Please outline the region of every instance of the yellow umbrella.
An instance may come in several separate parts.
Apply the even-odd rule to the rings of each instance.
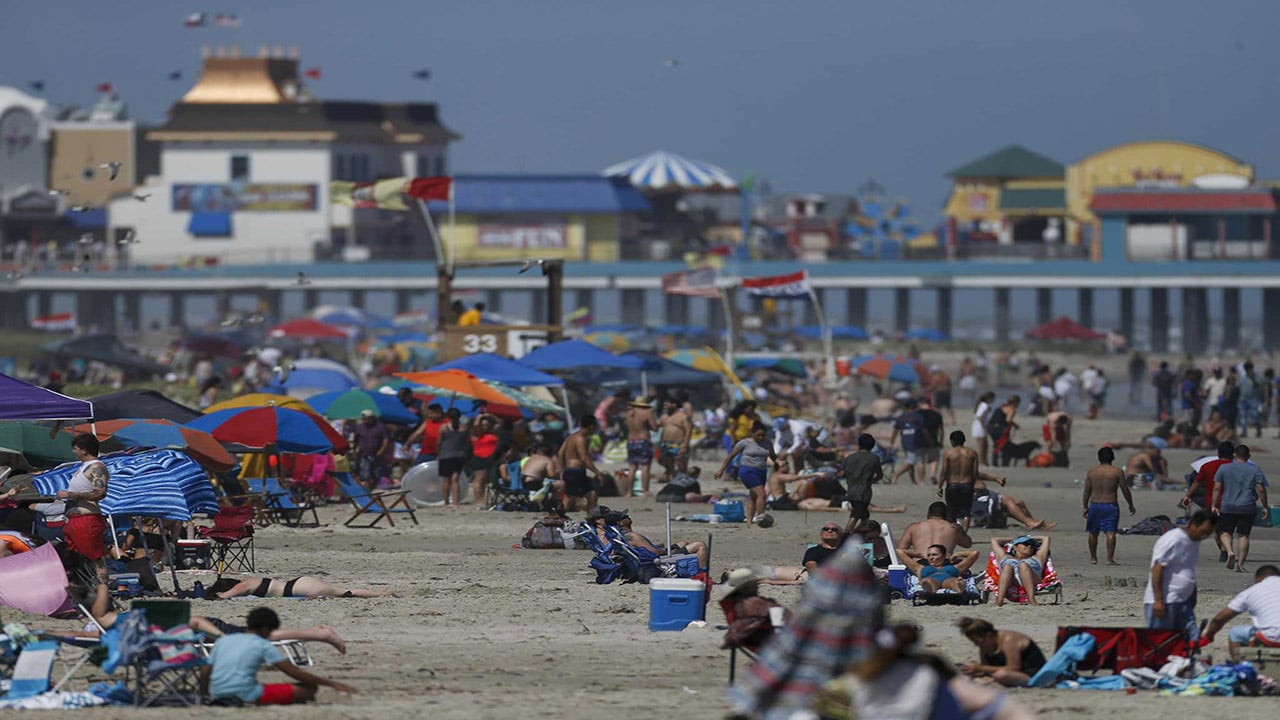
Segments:
[[[709,347],[699,349],[689,349],[675,350],[665,353],[665,357],[673,361],[695,369],[719,374],[730,380],[747,399],[753,396],[733,370],[715,350]]]

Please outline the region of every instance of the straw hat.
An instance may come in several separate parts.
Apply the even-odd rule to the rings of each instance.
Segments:
[[[630,401],[630,405],[631,407],[651,409],[652,405],[647,398],[640,397],[642,398],[636,398]]]
[[[729,574],[725,584],[729,593],[734,593],[746,587],[755,585],[765,578],[757,568],[751,567],[736,568]]]

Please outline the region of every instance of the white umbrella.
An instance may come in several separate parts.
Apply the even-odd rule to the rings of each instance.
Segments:
[[[602,174],[608,177],[626,176],[635,188],[642,190],[733,190],[738,188],[738,182],[720,167],[660,150],[647,155],[620,162],[605,169]]]

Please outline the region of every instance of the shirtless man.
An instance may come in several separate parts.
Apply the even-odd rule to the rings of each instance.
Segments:
[[[1003,493],[999,493],[988,489],[986,482],[993,482],[1003,487],[1007,484],[1004,478],[992,476],[979,471],[978,479],[974,484],[975,491],[987,491],[999,499],[1001,507],[1008,516],[1023,524],[1027,529],[1048,531],[1057,526],[1057,522],[1035,518],[1026,503]]]
[[[929,506],[925,520],[908,525],[899,539],[897,550],[899,554],[916,558],[923,558],[927,548],[936,544],[945,548],[948,557],[954,554],[957,547],[972,548],[972,540],[961,526],[948,520],[947,505],[942,502],[934,502]]]
[[[954,411],[952,407],[952,380],[949,374],[938,365],[934,365],[929,368],[930,372],[930,389],[934,407],[941,411],[945,411],[948,423],[954,425],[955,421]]]
[[[966,438],[962,431],[957,430],[950,433],[949,437],[952,447],[944,453],[938,475],[938,495],[945,498],[949,517],[957,521],[962,520],[962,526],[966,533],[969,528],[975,485],[978,478],[979,457],[975,451],[964,446]]]
[[[651,437],[652,431],[658,429],[659,425],[652,412],[652,405],[645,399],[632,400],[625,417],[625,427],[627,434],[627,450],[628,480],[621,489],[623,498],[633,497],[633,479],[638,469],[641,477],[642,495],[648,495],[650,470],[654,455]]]
[[[1162,458],[1160,448],[1147,441],[1143,450],[1130,456],[1125,466],[1124,472],[1127,476],[1128,484],[1141,483],[1154,489],[1161,489],[1165,484],[1169,484],[1167,465],[1166,461]]]
[[[596,505],[598,494],[597,485],[602,474],[595,465],[589,449],[589,438],[599,427],[594,415],[587,414],[581,417],[579,429],[566,438],[559,451],[557,458],[562,468],[562,478],[566,510],[574,511],[580,503],[584,510],[592,510]],[[596,476],[594,481],[587,477],[588,470]]]
[[[544,443],[539,443],[532,448],[527,459],[520,463],[519,468],[522,484],[526,489],[534,491],[540,496],[561,490],[559,479],[562,471],[558,460],[554,455],[550,447]],[[505,463],[499,467],[499,474],[505,482],[510,482],[509,465]]]
[[[1118,565],[1114,558],[1120,511],[1117,496],[1117,488],[1123,492],[1131,516],[1136,513],[1130,489],[1123,472],[1113,466],[1115,455],[1113,448],[1103,447],[1096,453],[1100,464],[1089,470],[1084,481],[1083,494],[1083,515],[1086,519],[1086,529],[1089,534],[1088,543],[1091,564],[1097,564],[1097,545],[1099,532],[1106,533],[1107,565]]]
[[[693,427],[688,414],[679,406],[674,398],[668,396],[663,402],[663,414],[659,422],[661,429],[659,445],[659,462],[664,470],[663,482],[670,482],[674,477],[676,471],[688,472],[689,449]]]
[[[626,542],[634,547],[642,547],[660,556],[667,554],[665,549],[652,543],[647,537],[633,530],[632,519],[628,516],[624,516],[618,520],[618,528],[625,534]],[[707,555],[708,551],[705,543],[698,541],[686,541],[684,542],[674,542],[670,550],[672,554],[693,554],[697,556],[700,568],[706,568],[708,560]]]

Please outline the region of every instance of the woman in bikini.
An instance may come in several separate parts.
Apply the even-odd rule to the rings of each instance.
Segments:
[[[997,607],[1002,606],[1008,593],[1015,581],[1026,590],[1028,604],[1037,604],[1035,600],[1035,587],[1043,576],[1049,553],[1050,540],[1048,536],[1033,537],[1028,535],[1024,535],[1017,538],[991,538],[992,551],[996,557],[999,574],[997,594],[995,603]],[[1005,544],[1013,543],[1010,551],[1005,551]]]
[[[957,563],[948,558],[946,546],[934,544],[926,549],[924,564],[905,554],[900,557],[906,566],[920,581],[921,586],[927,593],[936,593],[942,590],[950,590],[956,592],[965,592],[965,583],[961,576],[975,563],[978,557],[977,551],[962,551],[956,554],[961,560]]]
[[[377,591],[362,589],[346,589],[335,586],[322,579],[311,576],[301,576],[288,581],[268,578],[246,578],[227,590],[216,594],[221,600],[242,596],[300,598],[335,597],[350,597],[369,598],[390,596],[399,597],[394,591]]]

